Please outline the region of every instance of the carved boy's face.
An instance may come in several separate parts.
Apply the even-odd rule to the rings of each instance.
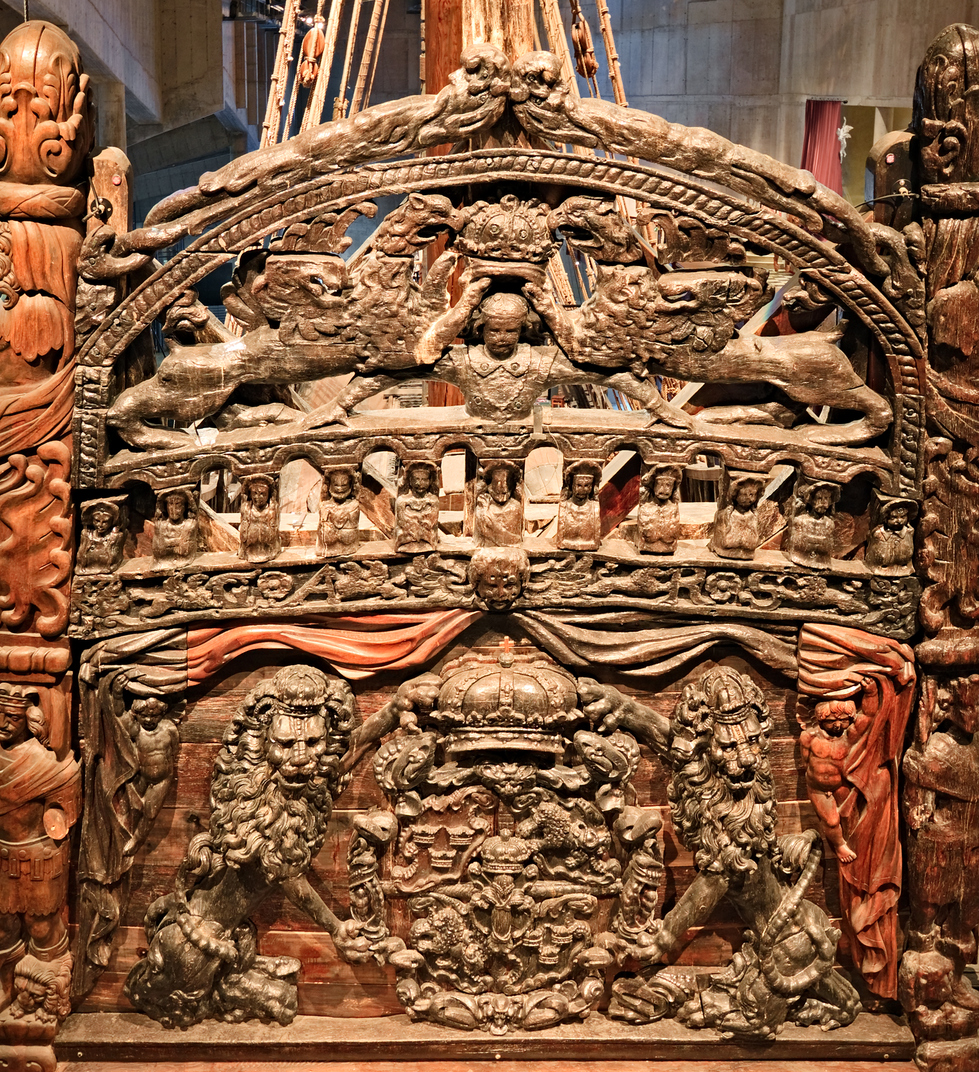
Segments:
[[[96,535],[101,536],[107,535],[111,531],[113,520],[113,516],[111,512],[107,510],[96,510],[92,515],[91,522],[92,528]]]
[[[572,499],[576,504],[581,505],[591,496],[594,485],[594,478],[591,474],[579,473],[574,476],[572,480],[571,491]]]
[[[178,493],[174,493],[167,496],[166,501],[166,510],[168,519],[173,523],[179,523],[184,520],[186,513],[186,501],[183,495]]]
[[[672,475],[664,473],[655,477],[653,484],[653,496],[660,502],[664,503],[670,499],[674,493],[675,481]]]
[[[330,494],[334,502],[340,504],[349,498],[352,492],[352,478],[348,473],[342,472],[337,472],[330,475],[329,488]]]
[[[252,505],[259,509],[263,509],[269,504],[270,496],[268,485],[263,482],[256,482],[250,486],[249,493],[249,497]]]
[[[408,479],[408,483],[411,490],[417,497],[422,497],[430,492],[431,486],[431,476],[429,470],[423,467],[417,467],[411,470]]]
[[[285,794],[296,794],[302,791],[316,772],[319,762],[327,747],[327,727],[325,718],[319,713],[290,709],[274,714],[268,732],[267,758],[274,778]]]
[[[492,357],[503,360],[511,356],[518,345],[524,322],[524,317],[518,313],[500,311],[488,313],[483,328],[483,342],[486,352]]]
[[[511,497],[510,488],[509,474],[505,468],[498,468],[492,472],[488,486],[489,494],[496,503],[503,506]]]
[[[813,515],[817,517],[822,517],[828,514],[832,506],[832,494],[828,488],[818,488],[813,494],[810,501],[810,509]]]
[[[144,699],[141,703],[133,703],[132,713],[139,725],[143,728],[149,730],[156,729],[167,711],[167,705],[162,701],[152,697]]]
[[[475,590],[478,597],[490,611],[507,611],[520,594],[522,589],[522,580],[519,569],[510,563],[500,562],[488,566],[475,580]]]
[[[734,495],[734,504],[736,508],[742,511],[746,511],[751,509],[757,505],[761,490],[760,486],[752,482],[747,482],[738,485]]]
[[[891,509],[887,514],[885,520],[885,526],[892,531],[898,532],[904,528],[909,522],[909,511],[907,507],[901,506]]]

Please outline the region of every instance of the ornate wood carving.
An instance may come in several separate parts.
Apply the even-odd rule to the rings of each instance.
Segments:
[[[110,154],[94,169],[87,236],[79,179],[90,130],[77,56],[52,29],[28,23],[0,49],[0,71],[57,69],[61,97],[13,104],[0,128],[11,161],[0,190],[0,333],[8,344],[0,478],[0,729],[7,724],[11,842],[41,831],[50,874],[29,897],[3,894],[11,939],[0,953],[0,993],[19,993],[0,1018],[0,1037],[48,1044],[66,1006],[62,868],[78,785],[69,743],[66,627],[83,648],[79,670],[85,776],[72,995],[81,1008],[138,1008],[168,1026],[210,1019],[288,1021],[306,1008],[302,960],[383,993],[369,1010],[502,1036],[579,1020],[606,1038],[609,1018],[717,1030],[747,1045],[773,1041],[785,1025],[836,1028],[899,994],[917,1033],[922,1066],[963,1072],[976,1057],[977,1001],[962,973],[975,952],[974,860],[975,542],[979,432],[970,377],[974,331],[972,97],[948,71],[973,71],[976,31],[947,30],[927,54],[915,100],[920,214],[901,230],[865,218],[808,175],[711,134],[570,93],[555,57],[470,46],[442,93],[378,105],[232,163],[157,206],[137,231],[100,190],[125,164]],[[464,408],[358,409],[372,395],[411,379],[456,385]],[[798,275],[784,301],[798,330],[758,334],[773,289],[747,256],[774,253]],[[909,896],[903,894],[897,770],[915,690],[915,656],[925,671],[914,741],[904,760]],[[548,406],[548,392],[567,386],[618,392],[642,407],[619,411]],[[587,258],[581,301],[557,304],[546,283],[557,256]],[[82,522],[69,612],[70,523],[68,415],[75,376],[74,469]],[[205,276],[234,261],[221,300],[242,331],[232,335],[196,297]],[[541,446],[564,474],[560,502],[544,503],[531,478]],[[691,507],[687,477],[706,468],[719,478],[716,506]],[[328,405],[310,409],[303,386],[342,373],[350,381]],[[28,151],[30,122],[61,147],[44,173]],[[355,255],[346,228],[376,218],[382,197],[396,202]],[[663,376],[703,384],[683,407],[659,391]],[[158,319],[168,351],[156,368],[147,336]],[[910,908],[908,948],[898,974],[900,906]],[[81,272],[77,360],[72,325],[75,259]],[[604,158],[555,152],[553,142],[606,149]]]
[[[931,44],[918,71],[914,97],[912,161],[920,208],[906,230],[921,258],[927,304],[928,364],[926,469],[919,562],[926,584],[920,615],[925,638],[915,649],[922,668],[922,687],[913,740],[904,760],[911,921],[907,947],[901,965],[901,997],[919,1042],[918,1060],[923,1068],[964,1072],[979,1062],[979,998],[963,974],[965,965],[974,961],[975,923],[974,854],[977,835],[974,807],[974,674],[978,664],[975,638],[974,460],[979,440],[975,392],[971,386],[976,302],[974,239],[977,222],[975,199],[977,130],[972,95],[979,55],[979,35],[973,27],[948,26]]]
[[[68,1015],[72,957],[68,947],[66,902],[71,861],[71,833],[80,809],[80,772],[72,750],[70,653],[66,636],[73,541],[70,487],[71,447],[64,439],[69,429],[74,388],[76,259],[82,246],[86,167],[93,131],[86,76],[81,71],[78,50],[63,32],[45,23],[27,22],[15,29],[0,46],[0,156],[0,455],[0,916],[3,930],[0,975],[0,1063],[52,1071],[56,1063],[51,1045],[61,1021]],[[102,515],[92,522],[83,562],[101,571],[122,559],[117,550],[109,551]]]

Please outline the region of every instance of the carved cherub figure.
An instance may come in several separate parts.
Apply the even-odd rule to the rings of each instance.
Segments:
[[[559,548],[573,550],[597,550],[601,542],[601,519],[598,486],[601,476],[601,466],[592,462],[575,462],[568,466],[565,473],[559,509],[556,544]]]
[[[478,546],[499,546],[520,545],[523,541],[523,511],[521,474],[518,466],[511,462],[503,460],[495,460],[486,463],[481,474],[482,487],[477,495],[474,514],[473,538]]]
[[[852,790],[848,777],[848,765],[855,742],[861,740],[873,718],[859,711],[855,702],[849,699],[822,700],[816,704],[814,713],[816,725],[804,728],[800,738],[803,759],[806,765],[806,784],[809,797],[816,811],[821,830],[842,863],[849,864],[857,859],[857,853],[847,844],[839,807]]]
[[[135,698],[127,711],[120,717],[120,721],[133,742],[138,766],[126,789],[132,813],[139,816],[136,826],[122,850],[123,856],[131,856],[140,848],[162,807],[174,778],[180,740],[177,725],[168,715],[168,705],[162,698],[149,696]]]

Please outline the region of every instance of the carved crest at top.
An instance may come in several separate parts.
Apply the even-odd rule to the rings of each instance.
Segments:
[[[46,183],[63,186],[71,185],[81,177],[94,132],[88,93],[89,77],[82,73],[78,49],[62,31],[48,23],[28,22],[16,28],[4,41],[0,53],[0,182],[25,184]]]

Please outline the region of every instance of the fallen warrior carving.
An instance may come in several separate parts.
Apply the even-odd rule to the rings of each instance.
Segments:
[[[646,965],[638,975],[622,975],[614,982],[610,1016],[647,1023],[672,1014],[690,1027],[709,1027],[739,1038],[761,1040],[775,1036],[785,1022],[832,1027],[851,1023],[860,1008],[857,992],[834,967],[839,930],[833,929],[823,911],[803,897],[820,864],[819,835],[814,831],[776,838],[776,804],[768,755],[769,712],[761,693],[748,678],[721,666],[707,672],[696,685],[687,685],[671,720],[599,682],[580,680],[579,685],[585,715],[603,719],[600,733],[622,726],[645,742],[674,771],[669,793],[677,835],[693,853],[698,876],[661,921],[653,923],[618,950]],[[689,928],[706,924],[717,904],[726,896],[748,927],[744,942],[726,970],[714,976],[709,986],[693,994],[653,965],[679,951]],[[800,877],[792,884],[789,876],[798,870]]]
[[[258,954],[255,925],[246,917],[277,889],[328,931],[342,956],[359,960],[368,955],[368,941],[358,935],[357,923],[337,919],[304,877],[324,840],[333,800],[347,783],[339,768],[355,723],[354,699],[347,684],[308,666],[289,666],[251,692],[230,725],[215,764],[211,788],[210,830],[193,838],[178,872],[176,891],[150,905],[145,922],[149,950],[130,972],[124,988],[134,1006],[167,1026],[186,1026],[210,1018],[236,1022],[251,1018],[289,1023],[297,1012],[296,981],[301,962],[289,957],[265,957]]]

